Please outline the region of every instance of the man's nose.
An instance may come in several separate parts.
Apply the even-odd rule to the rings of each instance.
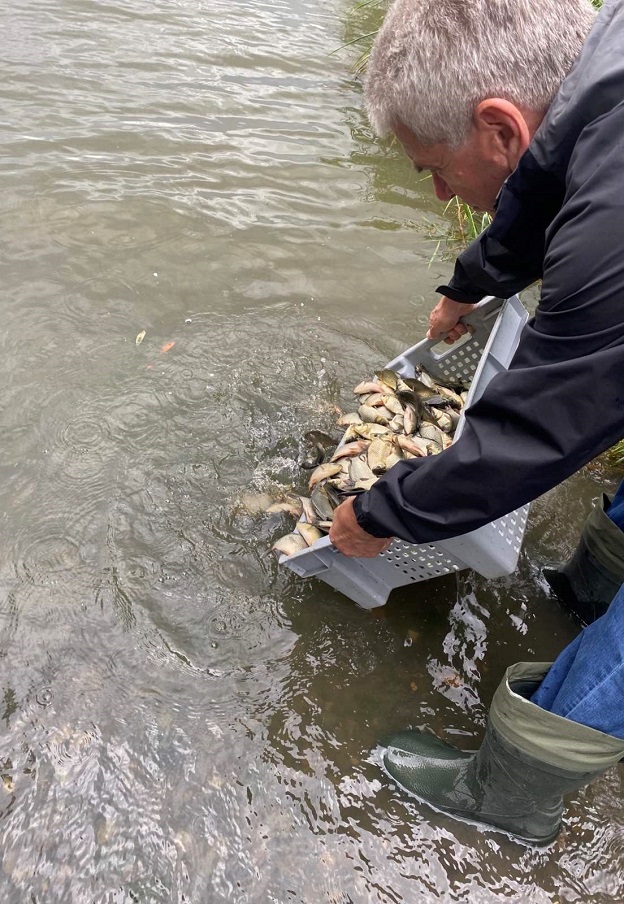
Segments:
[[[449,187],[443,178],[436,173],[432,173],[432,177],[434,189],[437,198],[442,201],[449,201],[456,195]]]

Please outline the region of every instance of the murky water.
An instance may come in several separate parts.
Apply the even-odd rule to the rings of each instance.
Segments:
[[[22,0],[0,12],[3,46],[2,275],[0,501],[0,676],[3,702],[0,738],[0,885],[3,904],[253,903],[354,904],[369,902],[620,901],[624,893],[622,781],[617,769],[569,801],[564,839],[550,852],[529,851],[507,838],[437,816],[394,791],[375,764],[375,745],[388,730],[411,725],[433,729],[467,747],[477,743],[492,694],[507,663],[553,657],[577,630],[544,592],[538,568],[571,550],[592,496],[613,486],[613,476],[587,471],[534,505],[519,572],[491,583],[467,573],[395,592],[387,606],[373,613],[360,610],[325,585],[280,572],[266,548],[288,525],[277,518],[250,516],[238,505],[243,494],[303,485],[296,459],[304,430],[332,426],[334,404],[349,404],[352,384],[422,336],[436,283],[449,267],[436,260],[425,224],[441,225],[439,205],[394,149],[376,145],[362,116],[360,88],[348,69],[354,53],[330,53],[361,28],[345,2],[206,0]]]

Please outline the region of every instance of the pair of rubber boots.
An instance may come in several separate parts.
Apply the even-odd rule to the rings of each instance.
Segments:
[[[492,701],[484,742],[477,753],[463,752],[432,735],[414,731],[399,732],[386,741],[385,770],[398,784],[434,808],[453,816],[498,828],[526,842],[544,846],[555,840],[560,828],[564,794],[581,789],[624,756],[624,741],[554,714],[529,701],[543,679],[551,663],[520,663],[509,668]],[[544,575],[562,603],[586,625],[603,615],[624,580],[624,534],[604,513],[609,501],[605,495],[587,519],[577,550],[568,565]]]

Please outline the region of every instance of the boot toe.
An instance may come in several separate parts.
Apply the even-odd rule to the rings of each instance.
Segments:
[[[451,747],[434,736],[421,735],[421,750],[418,752],[389,747],[384,757],[384,766],[388,775],[404,789],[435,808],[450,812],[458,808],[474,810],[474,800],[465,785],[464,778],[465,768],[473,756]]]

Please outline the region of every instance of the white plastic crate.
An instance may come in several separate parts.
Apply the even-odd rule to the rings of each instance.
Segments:
[[[528,505],[469,533],[432,544],[411,544],[397,538],[386,552],[372,559],[345,557],[324,537],[308,548],[289,557],[281,556],[280,563],[302,577],[317,577],[365,608],[383,606],[393,588],[470,568],[490,579],[514,572],[517,563],[529,509]],[[473,328],[472,334],[450,346],[440,341],[423,340],[386,365],[404,376],[414,376],[416,364],[421,364],[435,377],[472,379],[466,407],[479,398],[494,375],[507,369],[519,342],[521,332],[528,316],[518,297],[505,300],[486,297],[463,321]],[[462,412],[453,442],[460,435],[464,425],[464,416]]]

